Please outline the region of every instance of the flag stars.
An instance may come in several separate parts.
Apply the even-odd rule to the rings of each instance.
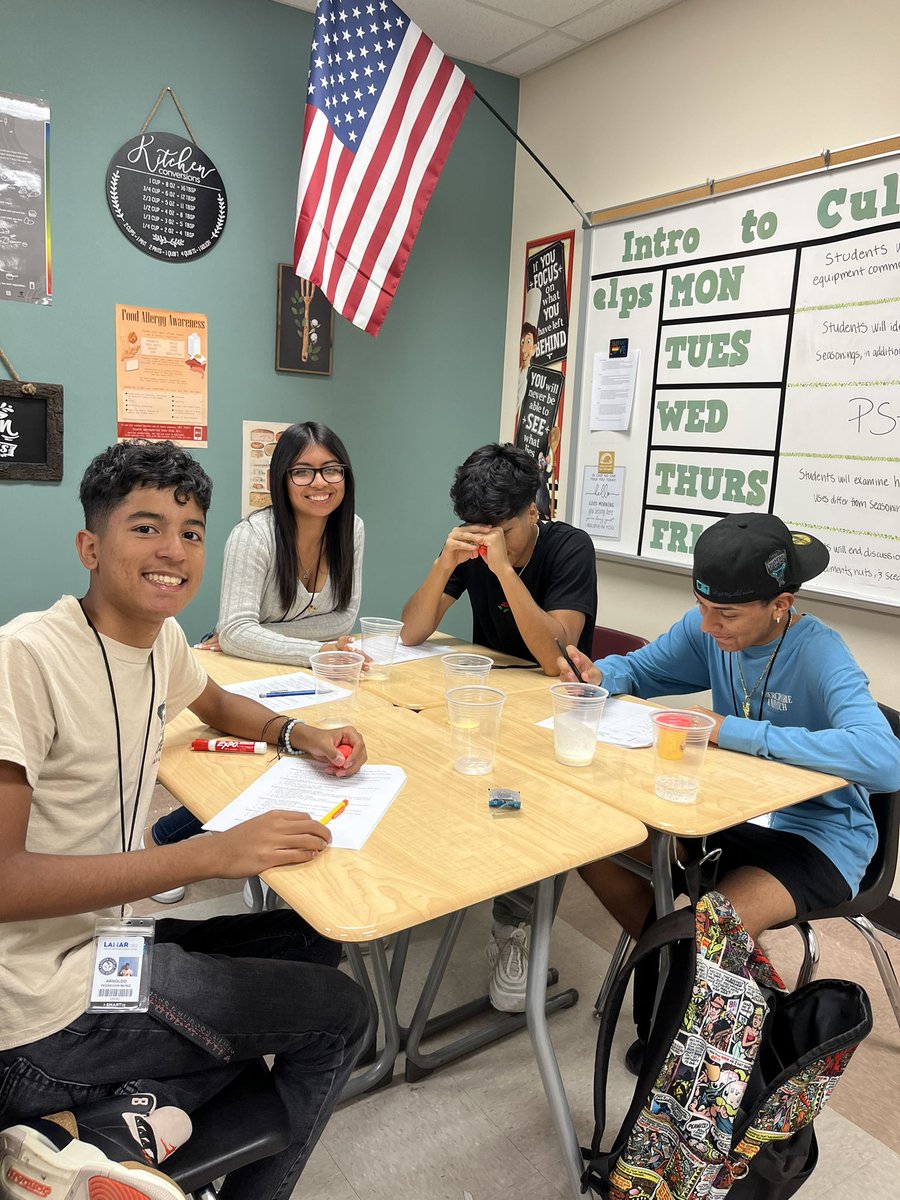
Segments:
[[[348,140],[354,143],[357,141],[357,135],[354,130],[350,130],[348,134]]]
[[[403,28],[403,18],[399,16],[396,19],[395,23],[398,28]]]
[[[368,50],[364,45],[360,47],[359,53],[360,57],[365,58],[368,56]]]
[[[373,15],[375,10],[373,4],[366,4],[366,11],[367,15]]]
[[[358,108],[358,114],[357,114],[360,119],[365,119],[366,115],[366,111],[362,108]]]
[[[349,98],[346,92],[341,93],[341,102],[347,105]]]
[[[339,13],[339,18],[341,22],[345,22],[347,19],[347,15],[346,11],[342,10]]]
[[[376,95],[377,90],[376,86],[373,84],[368,84],[368,94],[372,95]]]
[[[352,15],[354,19],[358,20],[360,16],[360,10],[358,7],[354,7],[352,11]]]
[[[386,69],[385,64],[381,61],[380,60],[377,64],[378,70],[383,73]]]
[[[323,60],[319,57],[317,57],[314,62],[314,65],[317,70],[319,70],[324,66]]]
[[[383,23],[383,27],[385,31],[390,31],[391,23],[389,19]]]
[[[376,54],[381,54],[383,49],[382,44],[378,42],[373,44],[373,49]]]
[[[354,98],[358,101],[362,99],[362,93],[360,89],[355,89],[354,94]]]
[[[357,81],[359,77],[358,72],[354,69],[350,71],[350,76],[351,81]]]
[[[367,65],[364,70],[364,74],[368,78],[372,77],[373,71],[371,67]]]
[[[388,38],[386,42],[387,48],[392,51],[395,47],[394,39]]]

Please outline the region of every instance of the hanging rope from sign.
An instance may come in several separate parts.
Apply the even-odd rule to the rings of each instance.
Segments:
[[[0,359],[8,372],[13,381],[20,384],[23,394],[30,395],[36,395],[37,389],[33,383],[22,383],[20,377],[12,365],[8,357],[0,346]]]
[[[155,116],[166,94],[170,94],[179,114],[192,142],[199,147],[199,144],[188,122],[184,111],[180,103],[174,90],[171,86],[167,85],[161,89],[158,97],[147,118],[139,131],[140,135],[144,133]]]

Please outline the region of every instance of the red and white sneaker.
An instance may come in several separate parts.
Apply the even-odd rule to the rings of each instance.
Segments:
[[[186,1200],[184,1193],[171,1179],[145,1164],[112,1161],[97,1147],[73,1138],[61,1127],[44,1120],[9,1127],[0,1133],[0,1196],[5,1200],[147,1200]]]

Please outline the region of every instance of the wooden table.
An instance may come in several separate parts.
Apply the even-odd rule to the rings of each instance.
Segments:
[[[380,696],[395,705],[418,711],[430,707],[443,707],[446,688],[440,654],[429,657],[395,664],[388,679],[370,679],[364,674],[361,678],[360,690],[363,694]],[[434,635],[429,641],[440,640],[443,654],[466,653],[486,655],[495,662],[486,685],[502,689],[509,694],[540,689],[550,682],[539,667],[524,660],[477,645],[442,635]]]
[[[372,942],[372,961],[389,1050],[395,1056],[400,1045],[394,989],[381,938],[444,914],[461,914],[467,907],[512,889],[537,883],[525,1016],[552,1116],[564,1150],[573,1197],[580,1196],[581,1155],[546,1022],[546,987],[555,876],[587,861],[621,852],[645,840],[648,831],[639,820],[604,804],[581,789],[536,773],[520,752],[499,752],[492,776],[459,776],[450,766],[449,729],[370,695],[361,707],[359,720],[372,762],[400,764],[408,781],[361,851],[331,850],[302,866],[269,870],[263,878],[323,935],[349,943]],[[264,756],[195,754],[189,743],[203,728],[187,709],[168,728],[158,779],[203,821],[218,812],[270,764]],[[221,682],[275,673],[264,665],[204,653],[202,661]],[[499,784],[519,789],[526,799],[522,813],[496,818],[487,807],[487,788]]]
[[[505,703],[501,720],[499,744],[502,751],[514,752],[543,776],[589,794],[618,810],[635,816],[650,829],[652,865],[659,916],[672,909],[671,862],[675,836],[696,837],[722,830],[772,811],[784,808],[845,784],[842,778],[712,746],[707,751],[697,800],[690,804],[677,804],[657,798],[654,789],[654,757],[652,748],[630,749],[599,742],[592,765],[574,768],[557,763],[553,752],[553,730],[536,726],[553,713],[548,681],[547,688],[510,696]],[[446,717],[431,708],[422,714],[429,721],[440,723]]]

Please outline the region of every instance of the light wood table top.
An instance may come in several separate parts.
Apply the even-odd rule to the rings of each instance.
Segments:
[[[225,685],[282,675],[292,675],[299,670],[313,677],[311,669],[282,663],[263,663],[224,654],[220,652],[202,651],[194,649],[193,653],[200,665],[215,682]],[[361,723],[368,712],[389,709],[389,704],[375,694],[367,691],[360,686],[355,704],[354,724]],[[314,704],[299,708],[291,708],[290,697],[284,697],[280,711],[287,713],[295,712],[312,725],[318,724],[318,707]],[[196,718],[191,717],[196,728]]]
[[[395,705],[415,710],[443,706],[446,687],[440,654],[429,657],[394,664],[388,679],[370,679],[364,674],[361,678],[360,693],[379,696]],[[524,660],[441,634],[435,634],[429,641],[440,640],[442,654],[459,653],[471,653],[485,655],[491,658],[495,663],[486,685],[502,689],[510,694],[542,688],[549,680],[538,667]]]
[[[682,836],[700,836],[728,828],[757,816],[789,806],[845,784],[845,779],[711,746],[707,750],[697,801],[683,805],[659,799],[654,793],[654,756],[652,748],[630,749],[599,742],[592,765],[583,768],[560,765],[554,757],[552,729],[536,727],[538,722],[552,716],[552,701],[549,693],[550,679],[546,689],[509,696],[502,712],[499,745],[502,751],[516,754],[519,760],[548,777],[590,794],[613,808],[631,814],[651,828]],[[431,723],[446,723],[446,716],[431,708],[420,715]]]
[[[306,865],[269,870],[262,877],[321,933],[340,941],[366,941],[393,933],[602,857],[625,850],[645,840],[648,832],[639,821],[562,782],[550,780],[523,764],[521,755],[499,754],[492,775],[466,777],[451,770],[449,731],[407,710],[382,705],[368,710],[360,721],[371,762],[401,764],[409,779],[361,851],[330,850]],[[271,756],[198,754],[190,750],[190,740],[200,732],[197,720],[187,709],[168,728],[159,774],[160,781],[197,816],[206,821],[246,788],[271,762]],[[509,786],[522,791],[522,812],[495,817],[486,805],[490,786]]]

